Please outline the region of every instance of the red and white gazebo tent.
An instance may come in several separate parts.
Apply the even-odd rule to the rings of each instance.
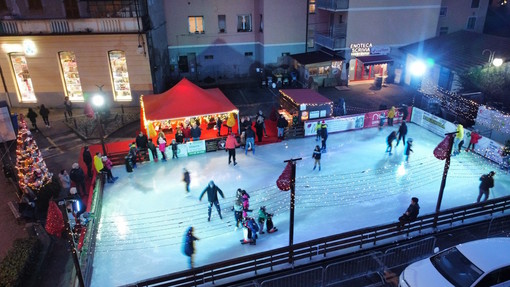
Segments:
[[[143,95],[140,97],[141,111],[141,129],[147,133],[150,124],[155,122],[170,121],[177,121],[192,117],[200,117],[212,115],[237,113],[237,123],[239,128],[239,111],[218,88],[208,89],[202,89],[185,78],[183,78],[180,82],[164,93],[149,95]]]

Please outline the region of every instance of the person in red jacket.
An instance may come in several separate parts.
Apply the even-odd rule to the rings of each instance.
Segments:
[[[228,151],[229,155],[229,159],[228,164],[231,164],[231,161],[233,158],[234,166],[237,165],[236,158],[236,147],[239,147],[240,145],[237,141],[234,134],[232,133],[230,133],[226,139],[225,148]]]
[[[182,128],[184,136],[184,143],[189,142],[191,137],[191,129],[189,124],[184,124],[183,128]]]
[[[475,144],[479,143],[477,142],[483,137],[479,134],[478,134],[476,130],[475,130],[471,132],[469,145],[468,146],[465,151],[468,152],[469,152],[471,145],[472,147],[471,151],[474,151],[475,149]]]

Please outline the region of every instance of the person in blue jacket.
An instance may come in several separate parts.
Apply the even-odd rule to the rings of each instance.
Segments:
[[[185,237],[184,235],[183,249],[183,253],[187,256],[189,257],[189,267],[192,268],[194,267],[194,261],[193,257],[195,252],[194,241],[199,240],[198,238],[194,236],[193,231],[193,227],[189,227],[186,232]]]

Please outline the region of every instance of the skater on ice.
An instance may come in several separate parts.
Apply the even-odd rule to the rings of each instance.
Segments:
[[[482,137],[478,132],[479,131],[475,130],[470,133],[470,141],[468,145],[468,146],[465,151],[468,152],[469,152],[471,148],[471,151],[473,151],[475,150],[475,146]]]
[[[183,182],[185,182],[185,189],[188,194],[190,192],[189,188],[190,184],[190,175],[189,171],[185,168],[183,168]]]
[[[272,220],[273,214],[267,212],[265,206],[261,206],[258,214],[259,232],[260,234],[264,234],[264,222],[266,225],[266,229],[268,233],[272,233],[277,231],[278,230],[274,225]]]
[[[413,152],[412,148],[413,140],[414,139],[410,138],[407,140],[407,144],[406,144],[404,153],[405,157],[405,161],[408,162],[409,156],[411,152]]]
[[[396,138],[396,131],[392,131],[388,137],[387,138],[387,147],[386,152],[389,152],[389,155],[392,155],[391,150],[392,152],[392,144],[393,142]]]
[[[242,210],[242,216],[243,218],[247,218],[248,216],[248,212],[249,212],[253,211],[249,209],[249,199],[250,197],[248,193],[244,190],[242,190],[242,205],[243,209]]]
[[[156,147],[153,142],[152,139],[149,139],[148,142],[148,148],[150,151],[152,155],[153,161],[157,162],[158,161],[158,157],[156,149]]]
[[[237,165],[236,158],[236,147],[239,147],[240,145],[237,141],[234,134],[231,132],[226,139],[225,148],[228,152],[229,156],[228,161],[229,166],[230,165],[233,159],[234,165],[234,166]]]
[[[248,150],[251,148],[253,155],[255,152],[255,133],[252,128],[251,126],[247,126],[245,132],[244,131],[245,137],[245,155],[247,155]]]
[[[386,117],[384,112],[383,111],[380,115],[379,126],[379,130],[382,130],[383,127],[385,122]]]
[[[163,132],[160,132],[158,136],[158,140],[157,141],[159,149],[162,154],[162,161],[166,162],[167,161],[165,152],[166,148],[166,144],[167,144],[165,136]]]
[[[319,120],[316,124],[316,128],[315,126],[316,132],[316,141],[319,141],[321,138],[321,127],[322,125],[320,121]]]
[[[405,145],[406,141],[407,127],[406,122],[402,122],[397,133],[398,135],[396,146],[398,146],[401,139],[402,139],[403,144]]]
[[[321,150],[322,152],[326,152],[326,143],[328,136],[327,123],[326,125],[325,121],[322,121],[321,130],[322,147]]]
[[[219,215],[220,219],[222,219],[221,211],[218,199],[218,193],[220,194],[222,198],[225,198],[223,193],[221,189],[215,185],[215,183],[211,180],[208,185],[203,191],[200,196],[199,199],[201,201],[203,196],[207,191],[208,203],[209,201],[208,214],[208,221],[210,221],[211,216],[211,212],[213,204],[214,204],[216,208]]]
[[[313,152],[312,158],[316,159],[315,160],[313,170],[315,170],[317,165],[319,166],[319,171],[321,170],[321,166],[320,162],[321,156],[321,151],[319,146],[317,144]]]
[[[243,227],[243,233],[244,237],[245,238],[241,239],[241,244],[245,244],[256,245],[256,241],[258,238],[257,233],[259,229],[258,225],[255,220],[254,218],[248,217],[244,220]]]
[[[133,168],[137,168],[137,164],[136,166],[137,160],[137,154],[138,156],[137,148],[135,142],[134,142],[130,144],[130,148],[128,153],[128,157],[131,159]]]
[[[463,126],[459,123],[458,122],[454,122],[454,123],[456,126],[456,135],[454,143],[454,146],[455,150],[453,154],[454,156],[459,154],[460,153],[459,146],[460,142],[463,141],[464,135],[464,130]]]
[[[236,197],[234,201],[233,209],[234,211],[234,215],[236,223],[235,230],[237,230],[241,225],[242,227],[243,215],[243,201],[242,197]],[[240,189],[238,189],[238,194],[240,191]]]
[[[390,110],[388,112],[388,126],[393,126],[393,121],[395,116],[396,110],[395,112],[395,108],[393,105]]]
[[[172,139],[171,145],[172,153],[172,159],[177,158],[178,158],[177,152],[178,150],[178,145],[175,139]]]
[[[199,240],[197,237],[195,237],[193,233],[194,229],[193,227],[189,227],[186,232],[184,239],[183,246],[183,253],[187,256],[189,257],[189,268],[193,268],[194,266],[194,254],[195,252],[194,241]]]
[[[480,201],[483,195],[484,197],[485,198],[481,201],[485,201],[488,199],[489,195],[490,188],[494,188],[494,177],[495,173],[496,172],[492,171],[489,173],[481,176],[480,179],[481,182],[479,186],[479,194],[477,198],[477,202],[481,202]]]

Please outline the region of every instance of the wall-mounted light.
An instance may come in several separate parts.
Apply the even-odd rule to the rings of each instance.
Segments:
[[[140,32],[138,35],[138,43],[137,52],[139,55],[143,55],[146,56],[145,44],[143,36]]]

